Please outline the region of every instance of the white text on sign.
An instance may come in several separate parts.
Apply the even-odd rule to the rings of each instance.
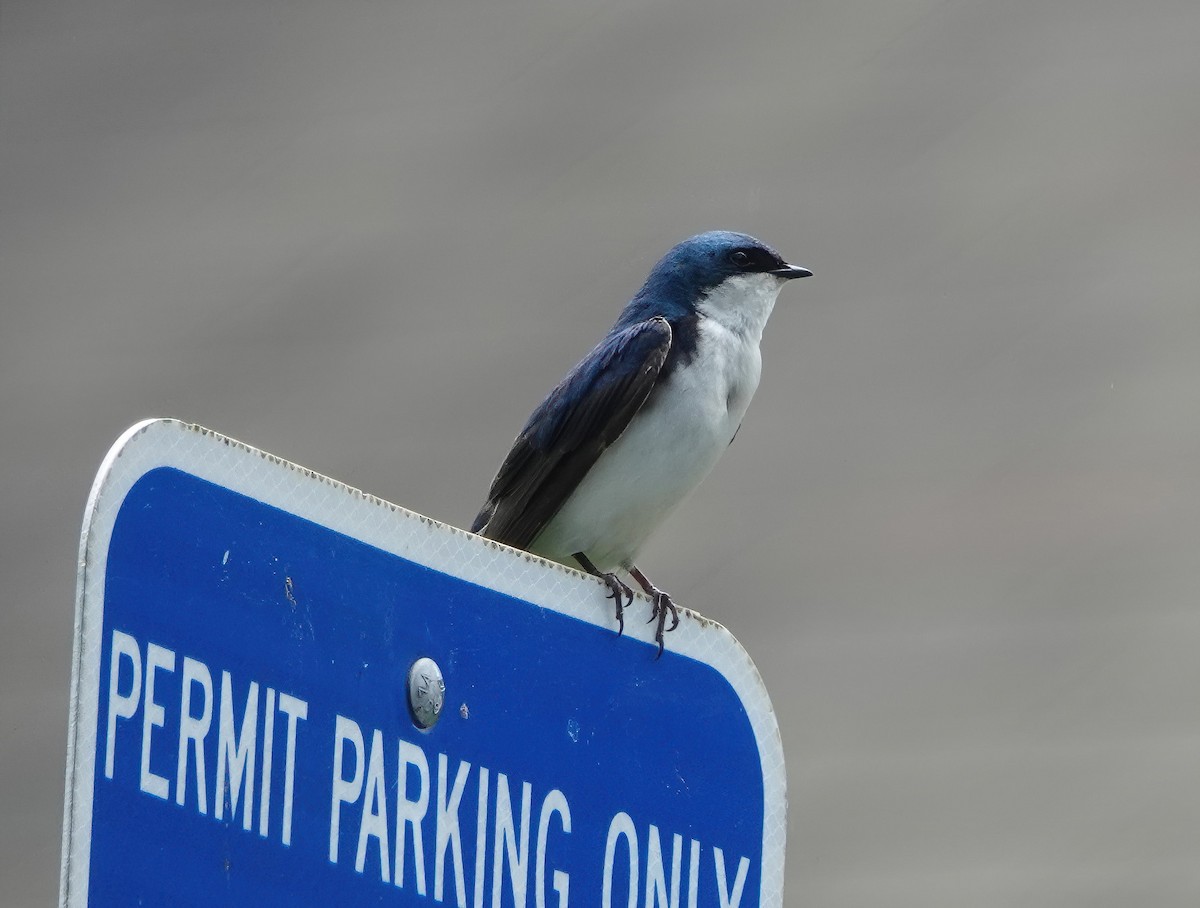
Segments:
[[[572,868],[582,860],[601,861],[601,908],[740,908],[751,861],[649,824],[639,825],[626,810],[607,819],[604,854],[581,855],[571,849],[572,829],[581,823],[561,789],[537,790],[531,782],[439,753],[430,757],[421,746],[339,714],[318,721],[301,698],[161,646],[116,629],[111,634],[105,722],[104,778],[113,781],[117,765],[135,759],[139,789],[149,796],[222,822],[240,822],[241,829],[290,847],[298,836],[325,836],[329,862],[440,903],[453,901],[458,908],[512,905],[542,908],[569,908]],[[307,735],[310,746],[332,749],[332,773],[327,785],[328,822],[319,830],[292,826],[299,785],[313,782],[297,777],[297,753]],[[177,734],[167,734],[167,704],[177,704]],[[322,744],[304,730],[331,726],[333,736]],[[594,905],[596,895],[579,893],[576,899]],[[209,741],[215,741],[216,761],[207,760]]]

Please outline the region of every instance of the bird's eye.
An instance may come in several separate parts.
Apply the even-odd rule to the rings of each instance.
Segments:
[[[732,263],[740,267],[746,266],[750,260],[750,256],[744,251],[738,250],[731,253],[729,257]]]

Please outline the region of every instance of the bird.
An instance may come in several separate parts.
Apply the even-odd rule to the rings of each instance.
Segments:
[[[645,541],[711,470],[736,435],[761,376],[760,338],[782,288],[790,280],[811,276],[809,269],[787,263],[775,249],[745,233],[714,229],[677,243],[658,261],[604,338],[555,386],[528,418],[493,480],[485,503],[472,524],[472,532],[600,577],[614,602],[619,635],[624,631],[624,607],[633,602],[633,589],[616,574],[624,570],[651,599],[658,659],[664,650],[664,632],[678,627],[679,614],[673,599],[651,581],[635,562]]]

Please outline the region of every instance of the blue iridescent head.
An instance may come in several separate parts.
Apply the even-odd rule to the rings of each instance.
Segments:
[[[633,309],[653,309],[666,315],[682,315],[694,308],[696,304],[728,279],[744,275],[771,275],[783,281],[812,275],[807,269],[787,263],[776,250],[750,235],[728,231],[719,230],[698,234],[674,246],[655,266],[631,304]]]

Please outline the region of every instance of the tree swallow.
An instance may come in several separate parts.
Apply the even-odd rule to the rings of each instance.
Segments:
[[[812,274],[807,269],[787,263],[775,250],[746,234],[714,230],[683,241],[662,257],[606,336],[548,395],[530,416],[492,483],[487,501],[473,523],[472,532],[583,570],[604,580],[615,603],[619,632],[624,631],[623,608],[634,594],[615,573],[622,568],[651,597],[660,657],[664,630],[674,630],[679,620],[675,604],[634,563],[646,539],[712,468],[736,435],[761,375],[761,336],[784,282]]]

